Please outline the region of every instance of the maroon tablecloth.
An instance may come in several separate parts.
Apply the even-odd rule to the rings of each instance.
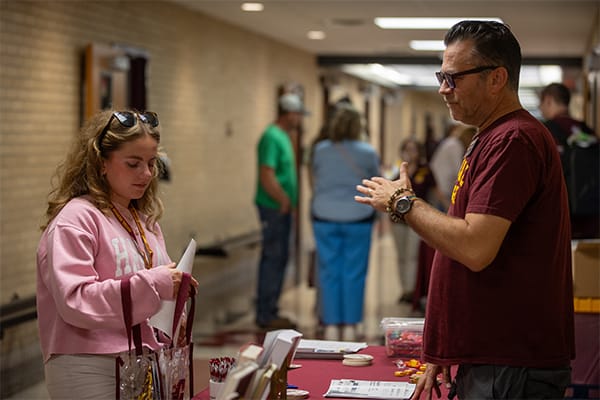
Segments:
[[[571,362],[572,371],[572,384],[588,384],[600,385],[600,314],[594,313],[575,313],[575,325],[576,359]]]
[[[296,386],[300,389],[309,391],[311,399],[323,398],[323,394],[326,392],[332,379],[345,379],[391,381],[409,381],[406,377],[395,377],[394,372],[398,370],[394,362],[398,358],[390,358],[385,355],[385,350],[384,346],[370,346],[359,353],[372,355],[374,358],[372,365],[365,367],[352,367],[343,365],[341,360],[307,359],[298,359],[293,361],[293,364],[300,364],[302,367],[288,371],[288,384]],[[208,388],[193,397],[194,400],[209,400]],[[442,386],[442,399],[447,399],[447,390]]]
[[[370,354],[374,357],[372,365],[367,367],[354,367],[344,366],[340,360],[306,359],[297,359],[292,362],[303,367],[288,371],[288,383],[309,392],[312,399],[322,398],[327,390],[332,379],[346,379],[392,381],[405,381],[409,379],[395,377],[393,372],[397,370],[394,362],[397,358],[390,358],[386,356],[384,346],[370,346],[359,353]],[[575,318],[576,347],[577,357],[572,363],[572,383],[577,384],[600,384],[600,314],[586,314],[576,313]],[[195,396],[192,400],[209,400],[208,387]],[[447,390],[442,386],[442,399],[447,398]]]
[[[408,377],[395,377],[394,372],[398,370],[395,363],[398,358],[391,358],[386,356],[384,346],[370,346],[359,353],[372,355],[374,358],[372,365],[367,367],[356,367],[346,366],[339,360],[323,360],[301,359],[295,360],[294,363],[301,364],[301,368],[295,369],[288,372],[288,383],[296,386],[300,389],[310,391],[310,398],[322,398],[329,386],[332,379],[347,379],[366,380],[389,381],[408,381]],[[447,398],[447,390],[442,389],[442,398]]]

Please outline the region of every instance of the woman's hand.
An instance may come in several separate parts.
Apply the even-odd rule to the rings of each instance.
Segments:
[[[173,298],[177,298],[183,275],[182,271],[176,269],[176,263],[172,263],[167,265],[168,268],[170,268],[171,276],[173,284]],[[191,277],[191,281],[190,296],[192,296],[196,291],[198,287],[198,283],[194,277]]]

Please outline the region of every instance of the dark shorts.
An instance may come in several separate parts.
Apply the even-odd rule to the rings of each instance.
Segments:
[[[455,379],[456,393],[461,400],[474,399],[563,399],[565,391],[571,380],[571,367],[545,369],[491,365],[482,365],[464,364],[459,366]]]

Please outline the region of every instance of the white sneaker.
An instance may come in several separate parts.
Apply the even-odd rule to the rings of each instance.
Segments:
[[[357,336],[356,332],[356,328],[355,325],[347,325],[343,327],[342,336],[342,340],[345,341],[356,341]]]
[[[326,325],[325,328],[324,335],[324,339],[327,340],[335,341],[339,341],[340,334],[339,327],[336,325]]]

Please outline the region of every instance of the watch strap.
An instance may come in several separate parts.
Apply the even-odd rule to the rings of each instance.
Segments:
[[[406,197],[411,203],[411,207],[414,201],[418,198],[411,189],[411,194],[404,196],[402,196],[398,199],[393,196],[390,199],[388,206],[390,208],[389,215],[390,220],[394,223],[405,223],[404,215],[409,212],[412,207],[407,210],[406,213],[397,213],[395,205],[397,200],[401,198]]]
[[[416,196],[415,192],[411,189],[409,188],[401,187],[396,190],[390,197],[390,198],[387,203],[386,208],[386,212],[391,214],[395,212],[395,208],[394,206],[396,201],[403,193],[407,192],[414,196]]]

